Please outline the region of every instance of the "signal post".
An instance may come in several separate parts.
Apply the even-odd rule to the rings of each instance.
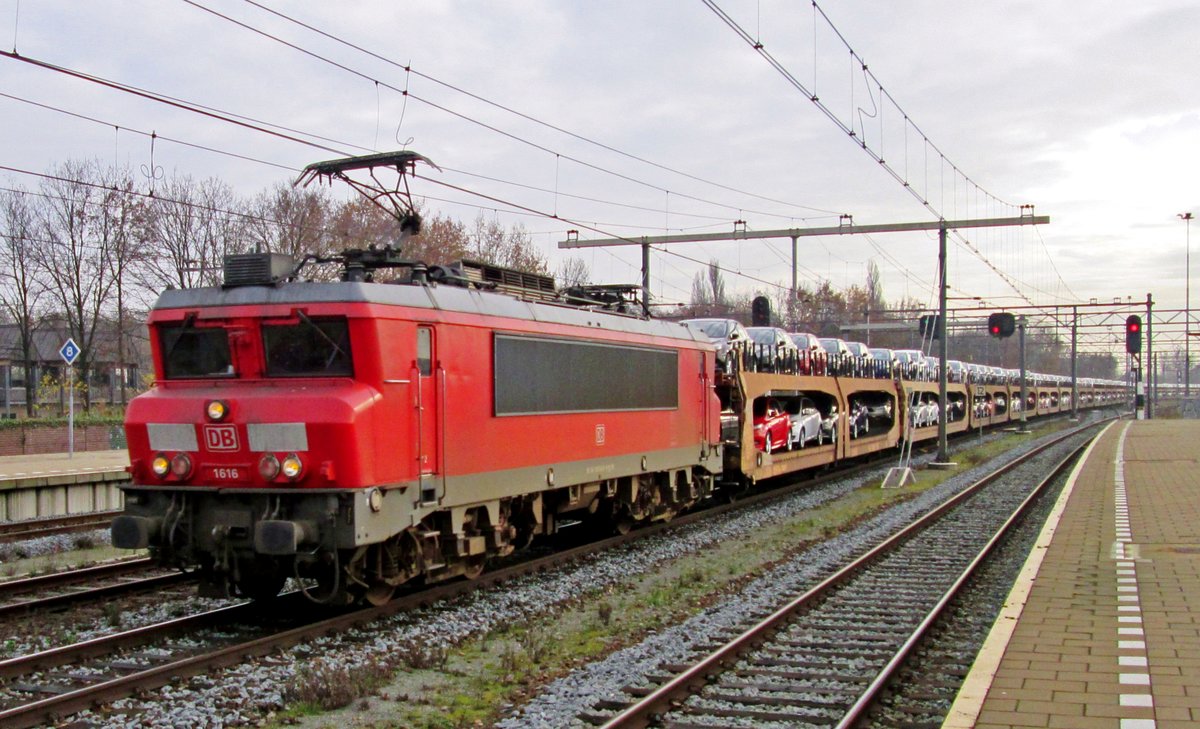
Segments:
[[[1141,356],[1143,324],[1142,317],[1138,315],[1129,315],[1126,319],[1125,327],[1126,343],[1126,351],[1131,357],[1134,391],[1134,415],[1136,419],[1145,419],[1145,401],[1144,384],[1142,376],[1142,360]]]

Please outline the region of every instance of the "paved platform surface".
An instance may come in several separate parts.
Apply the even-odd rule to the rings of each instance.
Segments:
[[[1022,573],[945,722],[944,728],[1062,727],[1076,729],[1156,729],[1200,727],[1200,461],[1200,422],[1187,420],[1118,421],[1107,428],[1075,470]]]
[[[125,470],[129,463],[128,451],[122,449],[117,450],[77,452],[73,454],[61,453],[9,456],[0,457],[0,483],[9,482],[21,482],[33,479],[47,479],[55,481],[75,476],[95,477],[96,474],[115,474],[113,478],[126,478]]]

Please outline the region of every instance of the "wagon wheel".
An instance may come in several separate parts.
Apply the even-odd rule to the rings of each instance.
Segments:
[[[478,579],[483,572],[486,560],[486,556],[478,555],[467,559],[464,568],[463,575],[466,579],[471,580]]]
[[[395,591],[395,587],[384,583],[376,583],[367,589],[363,595],[367,602],[374,606],[382,606],[390,601]]]
[[[619,536],[623,536],[629,533],[632,529],[634,525],[634,521],[627,511],[623,510],[621,513],[616,515],[612,525],[612,530],[615,535]]]

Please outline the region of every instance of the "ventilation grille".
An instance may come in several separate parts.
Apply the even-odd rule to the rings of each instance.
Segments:
[[[549,300],[556,298],[555,279],[551,276],[529,273],[464,259],[459,265],[464,277],[474,283],[491,286],[500,291],[518,295]]]
[[[224,284],[226,288],[251,285],[272,285],[286,279],[295,268],[294,258],[290,255],[278,253],[256,253],[252,254],[225,255],[224,260]]]

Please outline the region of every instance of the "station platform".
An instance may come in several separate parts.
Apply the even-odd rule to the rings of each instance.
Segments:
[[[124,504],[120,486],[128,481],[129,456],[125,449],[113,450],[7,456],[0,457],[0,521],[17,521],[119,509]]]
[[[114,473],[121,479],[128,477],[125,470],[129,463],[128,452],[123,449],[115,450],[41,454],[9,456],[0,456],[0,482],[22,481],[32,479],[40,479],[48,482],[80,475],[92,480],[97,474]]]
[[[1041,727],[1084,729],[1162,729],[1200,726],[1200,463],[1200,422],[1188,420],[1124,421],[1110,424],[1076,466],[943,725],[943,729]]]

